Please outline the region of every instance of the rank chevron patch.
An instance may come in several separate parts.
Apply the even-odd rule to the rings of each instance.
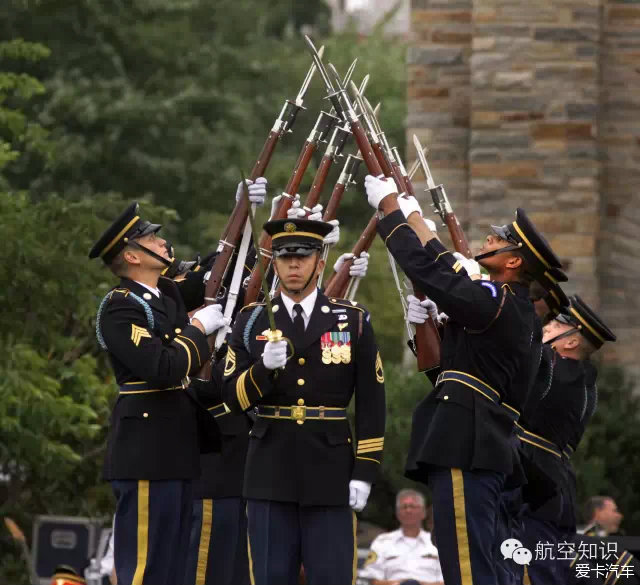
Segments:
[[[139,344],[141,339],[145,337],[147,338],[151,338],[151,334],[147,330],[146,328],[140,327],[134,324],[132,324],[131,340],[137,348]]]

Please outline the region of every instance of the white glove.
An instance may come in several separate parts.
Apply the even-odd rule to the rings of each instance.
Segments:
[[[425,224],[429,230],[435,233],[437,232],[437,228],[436,223],[432,220],[427,218],[423,218]]]
[[[248,187],[249,195],[249,199],[251,203],[261,206],[265,202],[267,189],[267,179],[263,177],[258,177],[254,182],[246,178],[246,183]],[[242,181],[237,185],[236,198],[236,202],[240,201],[240,199],[244,197]]]
[[[354,511],[359,512],[365,508],[371,489],[371,483],[358,480],[351,480],[349,484],[349,505]]]
[[[466,257],[458,252],[454,252],[453,255],[461,264],[465,269],[467,273],[470,277],[474,276],[478,276],[482,274],[481,272],[480,265],[474,260]]]
[[[430,299],[426,298],[422,301],[418,300],[414,295],[407,296],[408,306],[407,316],[410,322],[414,324],[424,324],[429,316],[433,319],[437,321],[438,315],[437,305]]]
[[[313,221],[322,221],[322,214],[323,206],[320,204],[316,204],[313,208],[307,211],[308,214],[307,219]]]
[[[302,206],[299,194],[296,194],[295,199],[290,207],[287,212],[287,219],[302,219],[306,218],[306,210]]]
[[[213,332],[222,327],[227,327],[230,325],[231,319],[227,317],[224,317],[221,304],[213,304],[199,310],[193,315],[193,319],[197,319],[203,326],[206,335],[211,335]]]
[[[270,370],[274,370],[285,366],[287,358],[287,342],[283,340],[275,342],[266,342],[262,356],[263,363],[266,368]]]
[[[276,213],[281,201],[283,197],[283,194],[280,194],[272,199],[270,219],[273,219]],[[299,203],[300,196],[296,193],[292,206],[298,201]],[[294,216],[297,217],[299,216]]]
[[[323,244],[328,246],[333,245],[338,243],[340,237],[340,233],[339,220],[335,219],[328,222],[328,223],[334,226],[332,230],[323,240]]]
[[[362,278],[366,276],[369,260],[369,254],[366,252],[362,252],[359,257],[354,260],[350,267],[349,274],[350,277]],[[351,252],[340,255],[333,267],[335,272],[339,272],[345,261],[352,259],[354,256]]]
[[[407,197],[399,197],[397,201],[401,210],[407,219],[413,212],[418,212],[422,218],[422,211],[420,206],[416,198],[412,196]]]
[[[378,209],[380,202],[387,196],[391,194],[397,194],[397,188],[395,182],[390,178],[384,178],[381,174],[378,178],[371,175],[367,175],[365,178],[364,184],[370,206],[376,209]]]

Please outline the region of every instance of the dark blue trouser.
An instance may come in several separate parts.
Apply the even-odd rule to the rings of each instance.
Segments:
[[[111,484],[117,500],[115,519],[114,558],[118,585],[175,585],[183,580],[190,529],[192,498],[191,480],[113,480]]]
[[[429,471],[428,481],[432,491],[434,516],[434,528],[441,566],[446,585],[494,585],[498,583],[495,566],[496,552],[499,548],[497,541],[497,531],[502,488],[505,480],[504,474],[491,471],[463,471],[459,469],[435,468]]]
[[[295,503],[260,500],[249,500],[247,507],[249,539],[249,560],[252,582],[256,585],[298,585],[300,564],[304,566],[306,585],[350,585],[355,581],[357,553],[355,541],[356,521],[355,515],[348,506],[315,506],[303,507]]]
[[[501,495],[500,510],[496,542],[496,562],[497,584],[502,585],[523,585],[524,566],[518,564],[511,558],[506,558],[500,549],[501,544],[506,540],[515,539],[521,542],[524,546],[523,535],[524,530],[522,514],[523,510],[522,491],[520,488],[503,491]],[[536,549],[531,549],[532,553]]]
[[[247,541],[246,503],[243,498],[229,498],[194,500],[191,534],[185,581],[185,585],[250,585],[248,564]]]
[[[567,531],[561,529],[552,522],[538,519],[526,512],[524,518],[524,532],[522,540],[525,547],[532,551],[534,557],[531,564],[526,568],[531,585],[567,585],[567,574],[568,562],[558,559],[558,543],[565,541],[567,537]],[[536,543],[548,544],[545,554],[536,556]]]

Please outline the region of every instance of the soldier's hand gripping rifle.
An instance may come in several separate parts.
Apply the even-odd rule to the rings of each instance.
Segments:
[[[234,250],[243,233],[248,214],[249,207],[244,198],[240,198],[233,211],[223,232],[218,248],[218,252],[205,288],[205,304],[212,304],[217,302],[217,298],[232,258]],[[305,109],[303,104],[306,93],[316,70],[315,62],[309,70],[294,101],[286,100],[284,105],[268,136],[249,176],[252,181],[263,175],[269,163],[276,146],[282,136],[291,131],[300,110]]]
[[[357,116],[349,98],[341,84],[339,78],[335,79],[337,88],[335,89],[313,44],[309,37],[305,36],[306,40],[319,71],[327,88],[328,96],[336,109],[350,125],[353,134],[369,172],[376,177],[382,174],[382,169],[372,149],[371,144]],[[416,338],[418,358],[418,367],[422,371],[436,367],[439,363],[440,341],[432,320],[430,328],[428,321],[416,330]],[[345,262],[341,272],[346,271],[347,281],[349,272],[350,262]],[[373,226],[374,234],[377,220],[377,213],[370,222]],[[336,280],[341,275],[336,275]]]
[[[472,258],[473,256],[469,247],[468,241],[457,217],[453,211],[447,196],[443,184],[435,185],[427,160],[420,142],[415,134],[413,140],[419,160],[426,178],[427,186],[425,190],[431,194],[434,210],[441,218],[443,222],[448,228],[452,241],[455,250],[467,258]]]

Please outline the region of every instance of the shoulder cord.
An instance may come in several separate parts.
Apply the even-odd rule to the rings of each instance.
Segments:
[[[481,334],[486,332],[493,324],[497,320],[501,313],[506,299],[507,293],[503,285],[502,289],[503,293],[501,301],[497,311],[495,315],[489,323],[484,329],[478,330],[472,330],[465,327],[465,332],[471,334]]]
[[[264,306],[260,305],[255,307],[245,326],[243,333],[243,341],[247,352],[250,353],[250,348],[249,344],[250,338],[250,334],[254,324],[262,310]]]
[[[96,324],[96,336],[99,344],[103,350],[108,350],[101,331],[101,319],[104,308],[112,296],[114,291],[110,291],[102,300],[97,311]],[[127,296],[131,298],[140,304],[145,312],[149,328],[153,331],[155,322],[152,310],[148,303],[136,294],[129,292]]]

